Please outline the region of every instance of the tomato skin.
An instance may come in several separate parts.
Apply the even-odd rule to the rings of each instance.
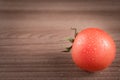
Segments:
[[[75,64],[80,68],[87,71],[92,72],[99,71],[104,69],[110,65],[113,61],[115,57],[116,53],[116,47],[114,42],[112,38],[104,31],[100,29],[96,28],[88,28],[84,30],[83,30],[77,34],[77,35],[73,44],[72,49],[72,58]]]

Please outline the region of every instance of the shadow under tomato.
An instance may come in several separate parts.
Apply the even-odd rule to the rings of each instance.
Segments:
[[[87,72],[83,70],[82,70],[76,66],[72,60],[71,55],[68,53],[59,52],[54,54],[58,54],[56,55],[51,58],[48,58],[51,60],[48,60],[50,65],[51,67],[52,65],[52,72],[54,72],[57,78],[58,77],[73,78],[79,77],[77,78],[84,77],[88,77],[96,75],[94,74],[96,73]]]

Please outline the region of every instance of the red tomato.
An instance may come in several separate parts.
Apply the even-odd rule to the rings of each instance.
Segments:
[[[77,34],[77,35],[73,44],[72,49],[72,56],[73,60],[77,66],[84,70],[88,71],[93,72],[105,69],[107,67],[111,64],[115,57],[116,51],[115,43],[114,42],[112,38],[104,31],[100,29],[96,28],[88,28],[84,30],[83,30]]]

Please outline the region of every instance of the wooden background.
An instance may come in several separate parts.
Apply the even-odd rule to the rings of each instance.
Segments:
[[[0,0],[0,80],[120,80],[120,1],[118,0]],[[75,66],[71,58],[71,54],[67,53],[61,52],[67,46],[71,45],[70,43],[65,40],[69,37],[73,37],[73,31],[70,30],[71,27],[75,27],[79,30],[84,29],[88,27],[97,27],[103,29],[109,33],[114,39],[116,43],[117,47],[117,51],[116,58],[113,63],[110,67],[100,72],[94,73],[88,73],[83,71]]]

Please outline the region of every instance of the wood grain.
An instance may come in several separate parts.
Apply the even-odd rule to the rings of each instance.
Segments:
[[[101,1],[95,0],[10,0],[12,1],[6,0],[0,0],[0,80],[120,80],[120,25],[119,23],[120,19],[120,1],[118,0],[99,0]],[[97,27],[103,29],[109,33],[114,39],[116,44],[117,49],[116,58],[113,63],[110,67],[100,72],[94,73],[89,73],[77,68],[73,62],[71,58],[71,54],[67,53],[61,52],[67,46],[72,45],[65,40],[69,37],[73,37],[73,31],[70,30],[71,27],[75,27],[79,30],[84,29],[88,27]]]

